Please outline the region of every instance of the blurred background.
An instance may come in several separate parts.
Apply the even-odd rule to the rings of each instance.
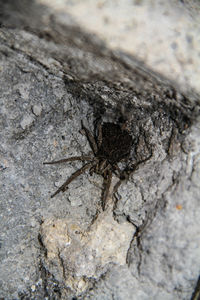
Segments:
[[[188,90],[193,91],[200,92],[200,77],[199,73],[200,67],[200,1],[196,0],[124,0],[122,1],[116,0],[36,0],[37,3],[43,4],[52,9],[63,23],[74,22],[79,25],[82,29],[95,34],[105,42],[109,48],[116,50],[125,52],[134,56],[155,71],[167,77],[178,84],[183,92]],[[69,18],[65,18],[67,13]]]

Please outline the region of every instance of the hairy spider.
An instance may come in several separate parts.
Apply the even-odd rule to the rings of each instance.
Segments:
[[[59,187],[55,193],[51,195],[51,199],[55,196],[60,192],[65,192],[70,182],[83,173],[88,169],[90,174],[96,173],[103,176],[104,180],[104,184],[105,188],[102,195],[102,209],[105,210],[106,205],[106,201],[108,197],[111,184],[112,176],[113,171],[121,180],[124,175],[123,171],[121,171],[117,164],[118,163],[125,158],[129,157],[133,141],[131,136],[126,129],[121,126],[117,124],[107,122],[107,123],[99,124],[97,127],[96,134],[92,135],[92,134],[82,123],[82,127],[83,131],[87,138],[93,153],[93,156],[88,155],[76,156],[59,160],[58,161],[44,162],[44,164],[55,164],[68,162],[73,161],[89,161],[81,168],[75,172],[65,181],[63,185]]]

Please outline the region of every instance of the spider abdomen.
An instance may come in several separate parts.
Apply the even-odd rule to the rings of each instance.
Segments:
[[[124,158],[127,157],[130,153],[131,148],[132,144],[132,138],[128,132],[120,127],[120,125],[112,123],[103,123],[102,128],[102,142],[97,154],[97,157],[103,158],[108,160],[111,164],[116,163],[120,161]]]

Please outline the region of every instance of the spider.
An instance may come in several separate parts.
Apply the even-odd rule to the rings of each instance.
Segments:
[[[45,162],[42,164],[56,164],[74,161],[89,161],[85,164],[75,172],[59,187],[55,193],[51,195],[51,199],[61,192],[65,192],[69,184],[77,177],[89,169],[89,173],[91,176],[94,172],[98,174],[103,176],[104,180],[104,184],[105,188],[102,194],[102,209],[105,210],[106,204],[108,197],[112,179],[112,173],[115,173],[120,179],[124,179],[124,172],[120,170],[117,164],[124,159],[129,157],[133,141],[131,136],[126,129],[122,126],[118,124],[107,122],[103,123],[99,123],[97,127],[96,134],[92,135],[89,129],[86,128],[82,122],[82,131],[86,136],[92,150],[93,155],[88,155],[76,156],[62,159],[57,161]]]

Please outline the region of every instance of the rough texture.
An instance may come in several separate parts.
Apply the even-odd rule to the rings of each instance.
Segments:
[[[43,7],[37,6],[33,2],[24,10],[26,1],[21,1],[13,7],[9,1],[2,8],[0,36],[0,51],[1,143],[0,147],[1,155],[1,200],[0,204],[1,248],[0,297],[7,299],[90,299],[190,299],[194,293],[199,274],[200,207],[199,203],[200,143],[199,98],[195,95],[183,95],[166,81],[146,70],[130,57],[120,56],[106,48],[98,38],[85,33],[71,23],[67,26],[62,24]],[[86,137],[79,132],[81,128],[81,120],[92,130],[97,119],[107,122],[119,123],[122,119],[128,121],[133,143],[129,159],[121,162],[119,167],[132,169],[128,177],[120,186],[117,193],[110,197],[108,208],[103,213],[101,209],[102,177],[94,173],[91,177],[87,172],[71,183],[67,191],[51,199],[52,191],[62,184],[73,172],[82,166],[82,162],[51,166],[42,165],[44,161],[79,155],[90,151]],[[118,180],[114,175],[112,189]]]
[[[92,287],[91,281],[98,280],[102,273],[105,273],[109,266],[113,264],[122,265],[126,265],[126,256],[134,231],[133,225],[127,222],[120,224],[112,218],[112,210],[107,210],[99,215],[95,222],[86,230],[82,229],[81,224],[76,224],[75,221],[68,219],[49,219],[45,220],[41,227],[40,237],[43,250],[46,251],[46,257],[44,263],[49,270],[59,282],[63,282],[64,285],[72,290],[72,292],[79,295],[87,290],[91,285]],[[63,293],[63,297],[68,297],[69,292],[66,292],[66,296]]]

